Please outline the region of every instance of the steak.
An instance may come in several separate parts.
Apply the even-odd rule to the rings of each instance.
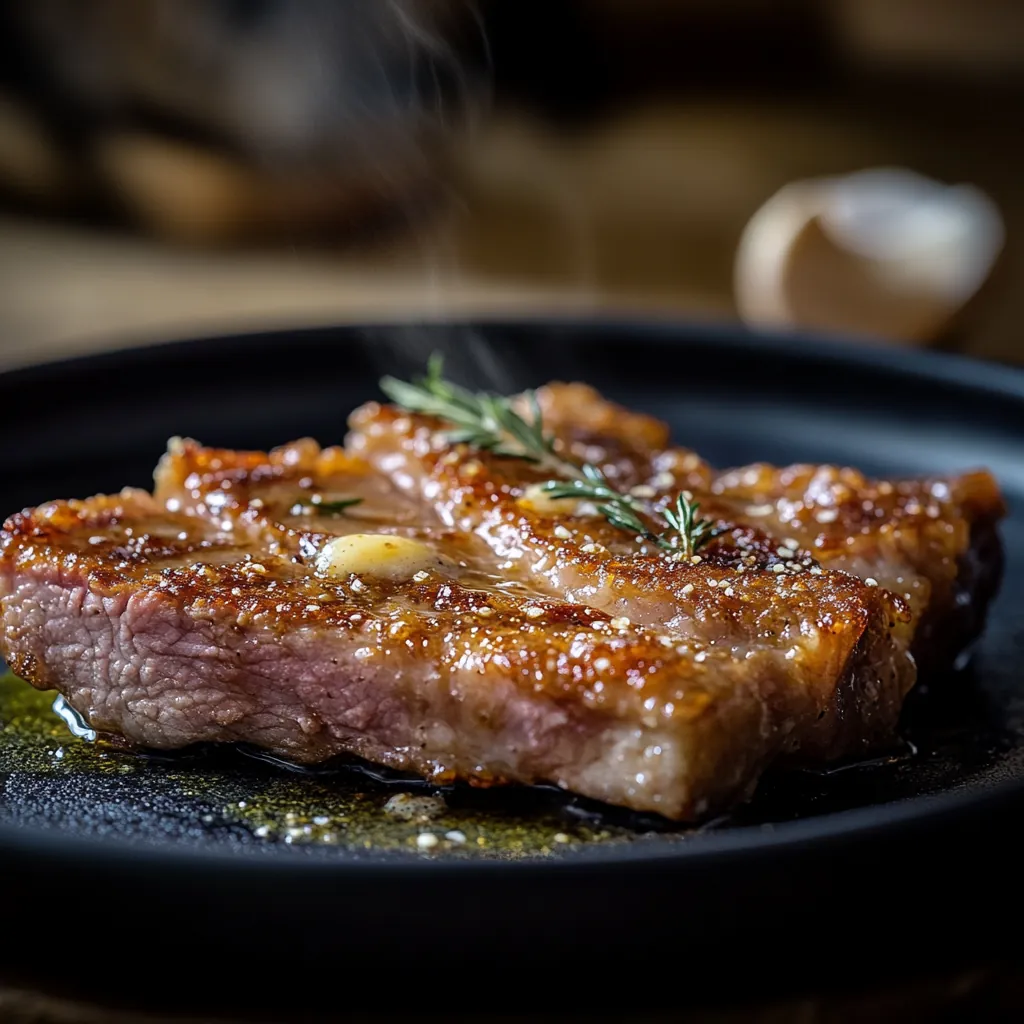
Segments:
[[[676,558],[609,523],[585,503],[548,497],[535,487],[546,475],[529,462],[449,443],[438,420],[371,403],[354,412],[344,449],[301,440],[266,453],[218,450],[175,439],[156,470],[155,490],[47,503],[8,518],[0,535],[0,601],[3,653],[16,672],[37,688],[58,689],[92,728],[141,747],[173,749],[199,742],[243,742],[303,764],[345,754],[443,782],[462,779],[478,785],[549,782],[589,797],[678,820],[693,819],[749,796],[765,767],[778,760],[824,760],[856,755],[889,741],[919,665],[943,667],[979,632],[1003,562],[996,529],[1004,507],[995,481],[983,470],[948,479],[873,482],[851,468],[753,465],[719,474],[691,450],[671,446],[663,423],[619,408],[583,385],[549,385],[538,394],[545,422],[566,458],[597,464],[615,485],[663,507],[685,488],[696,496],[718,533],[694,558]]]

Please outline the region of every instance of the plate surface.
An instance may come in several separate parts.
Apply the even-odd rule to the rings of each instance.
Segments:
[[[399,779],[374,779],[347,768],[301,777],[236,753],[193,752],[168,759],[139,760],[78,741],[25,689],[0,683],[0,877],[22,920],[17,943],[0,939],[8,970],[19,970],[17,952],[47,947],[55,921],[101,908],[106,921],[148,921],[145,960],[180,961],[186,933],[190,958],[229,947],[270,970],[258,1000],[272,1000],[312,966],[404,955],[421,964],[427,948],[461,960],[538,964],[573,953],[650,965],[683,956],[694,968],[745,952],[745,973],[782,976],[795,955],[805,969],[824,956],[818,937],[828,929],[830,958],[858,956],[857,929],[873,927],[872,962],[884,948],[927,955],[978,948],[978,930],[1018,908],[1013,875],[1024,845],[1011,836],[1024,803],[1024,372],[945,357],[803,338],[756,336],[722,325],[560,321],[355,327],[191,341],[22,370],[0,376],[0,399],[7,414],[0,428],[0,512],[47,500],[146,485],[169,436],[188,435],[213,445],[262,448],[310,434],[325,444],[341,440],[348,410],[374,395],[380,374],[415,375],[432,349],[444,351],[451,376],[505,392],[552,379],[584,379],[617,400],[668,420],[676,438],[721,467],[756,460],[841,462],[880,474],[942,473],[986,465],[998,476],[1012,508],[1002,532],[1009,557],[1005,583],[968,668],[946,679],[926,680],[907,702],[900,744],[890,757],[824,774],[804,772],[768,777],[750,806],[698,830],[675,830],[544,792],[430,794]],[[88,984],[93,973],[81,963],[63,969],[72,984]],[[416,838],[426,830],[439,840],[426,851]],[[126,967],[144,953],[126,948],[119,953]]]

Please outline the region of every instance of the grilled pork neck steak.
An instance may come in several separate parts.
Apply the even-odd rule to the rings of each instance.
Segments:
[[[353,414],[347,447],[322,449],[306,439],[267,453],[214,450],[175,440],[157,469],[155,495],[140,491],[46,504],[13,516],[3,526],[0,571],[4,654],[15,671],[38,688],[57,688],[94,729],[151,749],[239,740],[307,764],[345,753],[445,782],[459,777],[480,784],[549,781],[587,796],[684,821],[748,796],[764,768],[778,758],[826,759],[855,754],[890,738],[919,663],[946,664],[978,631],[1000,575],[1001,555],[995,527],[1004,510],[997,485],[985,471],[943,480],[872,482],[853,470],[825,466],[751,467],[717,474],[692,451],[670,447],[665,425],[611,405],[583,385],[551,385],[539,393],[545,419],[566,457],[599,463],[609,478],[658,504],[689,488],[722,531],[693,559],[676,560],[611,525],[586,505],[547,497],[531,486],[546,476],[529,462],[448,445],[438,421],[370,403]]]

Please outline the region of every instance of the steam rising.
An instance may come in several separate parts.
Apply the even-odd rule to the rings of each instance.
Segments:
[[[408,95],[410,121],[430,125],[426,139],[440,138],[442,143],[468,140],[475,135],[491,103],[493,67],[485,27],[473,0],[448,5],[448,17],[431,26],[423,21],[420,5],[404,0],[388,0],[385,9],[406,42],[408,57],[405,79],[413,85]],[[471,325],[454,323],[444,329],[408,323],[376,334],[371,344],[371,356],[380,373],[394,373],[396,366],[401,367],[400,375],[413,376],[422,371],[433,352],[443,355],[447,375],[469,386],[505,393],[515,390],[515,378],[509,354],[499,353],[492,342]],[[458,281],[459,266],[446,232],[435,224],[422,229],[417,209],[408,208],[406,220],[419,245],[425,270],[436,296],[435,313],[443,316],[442,276]],[[445,29],[469,24],[473,39],[468,47],[464,35],[461,46],[445,33]],[[458,206],[460,200],[447,182],[435,179],[434,184],[450,205]],[[389,90],[394,97],[402,94],[397,88]],[[424,170],[430,173],[428,159]]]
[[[507,350],[499,351],[493,341],[471,324],[412,324],[387,327],[369,332],[365,342],[369,356],[379,375],[389,374],[405,379],[421,375],[431,354],[437,352],[444,358],[445,376],[472,388],[492,391],[501,394],[515,393],[522,385],[523,377],[515,354]]]

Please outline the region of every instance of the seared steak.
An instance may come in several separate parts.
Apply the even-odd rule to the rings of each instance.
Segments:
[[[14,670],[38,688],[57,688],[93,727],[145,747],[174,748],[200,741],[243,741],[303,763],[346,753],[442,781],[461,778],[480,784],[549,781],[591,797],[677,819],[690,819],[749,794],[766,765],[779,757],[832,758],[857,753],[890,738],[919,661],[946,662],[979,628],[1002,563],[994,526],[1004,511],[998,489],[986,472],[936,481],[870,482],[854,471],[827,467],[750,467],[718,475],[692,451],[670,447],[664,425],[613,406],[581,385],[552,385],[540,394],[545,420],[568,456],[600,464],[609,478],[659,504],[688,488],[721,531],[694,559],[676,559],[612,526],[584,504],[551,500],[531,487],[545,476],[530,463],[448,444],[437,421],[370,403],[354,414],[346,448],[322,449],[307,439],[267,453],[224,451],[175,440],[157,470],[155,496],[140,492],[44,505],[9,518],[0,537],[3,650]]]

